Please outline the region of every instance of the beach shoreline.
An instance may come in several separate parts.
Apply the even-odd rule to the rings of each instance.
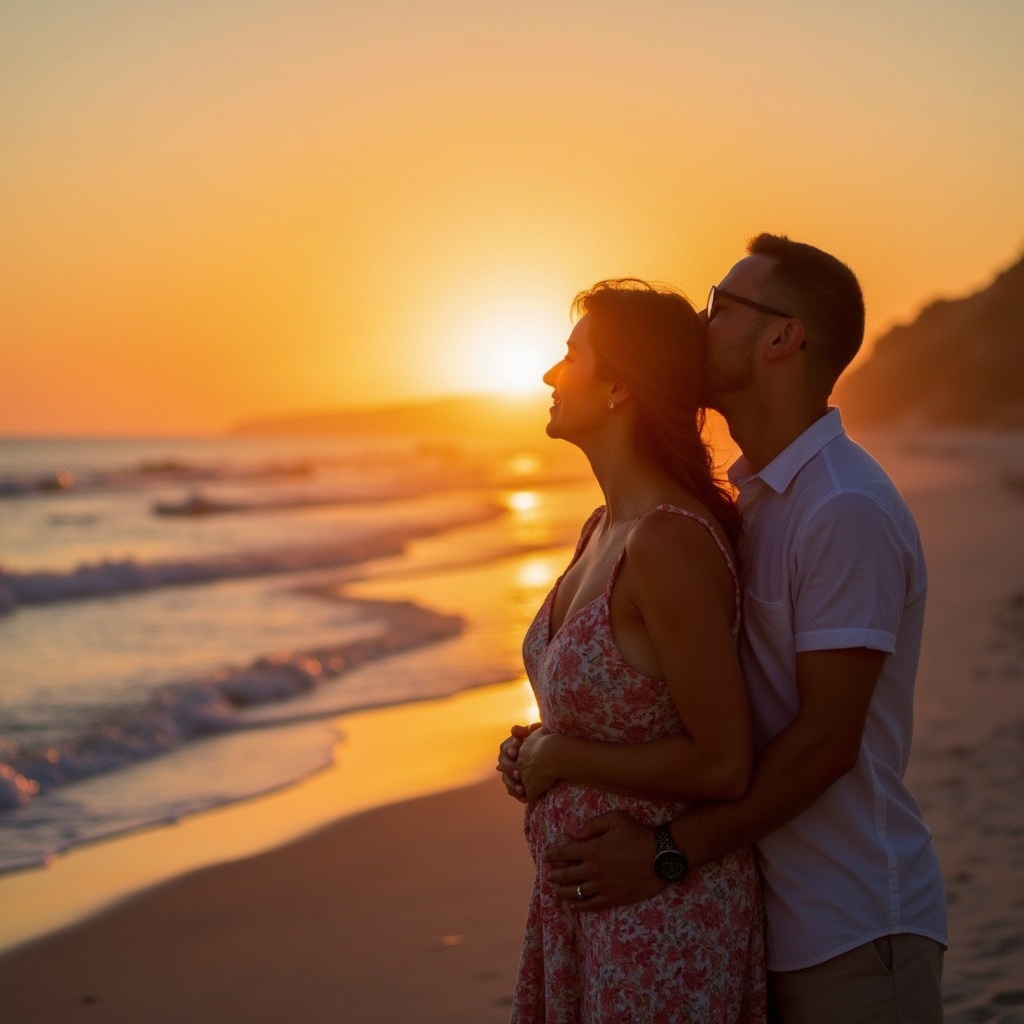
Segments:
[[[0,874],[0,956],[90,919],[188,873],[287,846],[337,822],[414,799],[482,782],[493,774],[497,746],[511,722],[527,720],[535,714],[528,683],[521,679],[460,692],[448,697],[342,715],[332,721],[340,736],[331,766],[282,789],[199,813],[163,826],[150,826],[78,847],[50,859],[46,865]],[[496,796],[504,793],[495,781]]]
[[[95,1020],[165,1022],[196,1019],[231,1021],[476,1021],[506,1020],[533,869],[521,832],[522,808],[507,797],[493,773],[497,745],[511,722],[529,719],[529,689],[519,680],[422,703],[343,717],[336,723],[345,733],[334,768],[287,790],[156,830],[77,851],[32,876],[0,878],[0,902],[11,917],[40,914],[45,893],[80,889],[89,876],[74,865],[93,859],[114,888],[106,905],[36,930],[33,941],[8,942],[0,961],[0,989],[14,1019],[77,1020],[85,1004]],[[922,531],[931,581],[925,640],[918,680],[916,736],[907,775],[932,831],[947,885],[951,927],[944,982],[947,1024],[984,1020],[1004,1024],[1024,1020],[1024,820],[1018,784],[1024,773],[1024,551],[1014,541],[1021,520],[1024,437],[956,441],[930,436],[913,444],[892,437],[866,440],[907,494]],[[124,884],[129,866],[176,845],[208,853],[229,836],[242,837],[247,814],[259,822],[244,851],[220,850],[216,866],[171,865],[158,880],[141,880],[127,899]],[[342,788],[366,802],[347,810],[340,801]],[[520,560],[510,559],[499,571],[515,574]],[[7,899],[20,889],[21,908]]]

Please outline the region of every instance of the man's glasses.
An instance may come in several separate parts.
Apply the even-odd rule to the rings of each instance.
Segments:
[[[774,308],[727,291],[712,285],[709,294],[706,309],[708,321],[712,319],[715,312],[716,304],[719,297],[731,300],[765,314],[782,317],[788,319],[792,319],[792,315]]]

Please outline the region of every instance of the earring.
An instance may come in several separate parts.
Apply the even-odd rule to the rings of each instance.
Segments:
[[[615,407],[615,403],[614,403],[613,399],[609,399],[608,402],[608,409],[614,411]]]

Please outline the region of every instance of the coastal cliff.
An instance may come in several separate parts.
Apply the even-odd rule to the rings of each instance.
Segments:
[[[896,326],[879,340],[869,359],[839,380],[833,398],[843,409],[846,420],[865,426],[886,424],[1013,429],[1024,427],[1024,257],[997,276],[989,286],[967,297],[953,300],[941,299],[925,307],[912,324]]]

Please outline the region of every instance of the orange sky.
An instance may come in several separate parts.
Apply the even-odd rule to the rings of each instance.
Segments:
[[[868,298],[870,339],[938,295],[964,295],[1018,257],[1024,244],[1023,5],[1017,0],[868,0],[853,7],[810,0],[714,3],[523,0],[519,3],[290,0],[120,0],[39,0],[0,11],[0,215],[0,434],[216,432],[245,417],[488,388],[540,374],[560,351],[572,294],[603,276],[634,275],[675,283],[699,303],[759,230],[784,232],[836,252],[858,270]]]

